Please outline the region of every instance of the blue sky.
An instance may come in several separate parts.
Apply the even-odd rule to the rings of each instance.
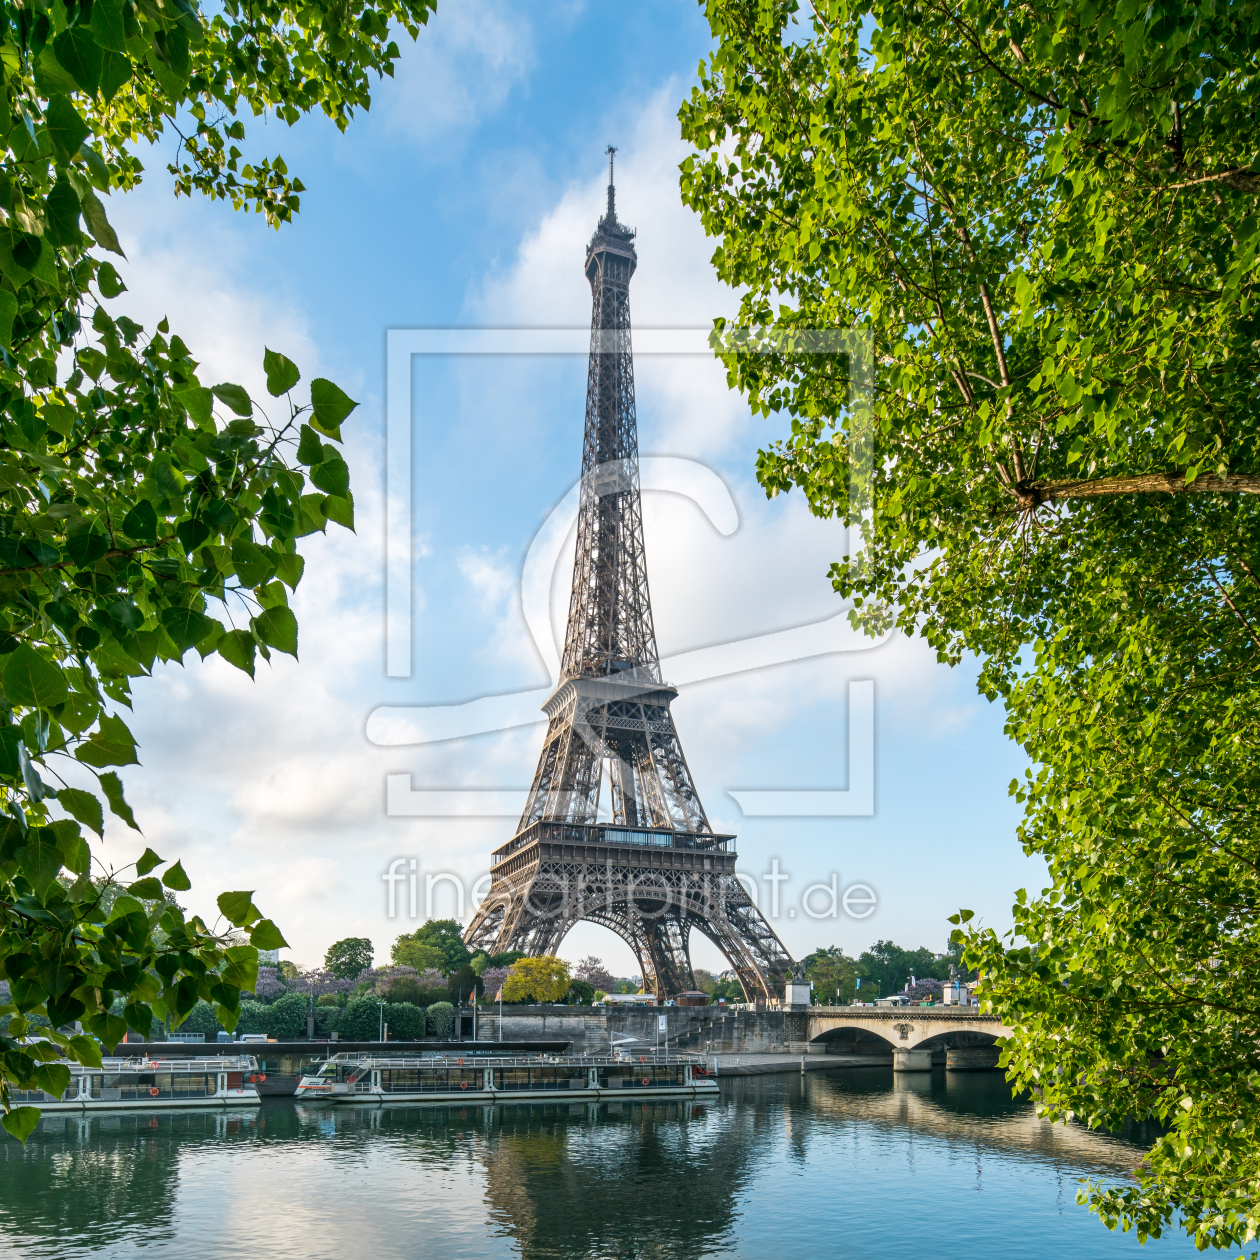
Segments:
[[[278,233],[219,204],[172,199],[161,152],[147,155],[148,183],[109,207],[129,256],[120,269],[131,291],[114,306],[152,324],[165,313],[213,378],[260,388],[264,343],[345,387],[362,404],[345,430],[358,508],[358,531],[307,540],[307,576],[294,603],[302,626],[301,664],[280,660],[253,683],[218,660],[162,669],[136,686],[134,724],[144,765],[127,771],[127,787],[150,843],[165,857],[180,855],[195,884],[188,903],[204,912],[223,887],[250,887],[287,934],[295,961],[315,965],[333,939],[368,935],[382,960],[409,918],[388,919],[383,874],[393,859],[415,860],[423,918],[426,875],[451,874],[471,888],[514,819],[484,811],[527,787],[542,738],[541,724],[420,745],[428,722],[368,722],[377,709],[452,704],[546,687],[547,661],[526,620],[521,572],[532,541],[577,479],[586,363],[581,358],[417,360],[413,377],[414,676],[388,679],[384,668],[385,338],[390,327],[584,326],[590,317],[582,254],[605,195],[604,146],[618,144],[618,210],[640,233],[631,304],[635,327],[702,326],[736,306],[707,263],[713,247],[677,197],[678,111],[709,41],[699,8],[683,4],[460,5],[444,7],[344,137],[321,118],[251,129],[252,151],[280,152],[307,187],[300,217]],[[689,683],[673,706],[684,748],[714,827],[739,833],[740,865],[769,904],[772,862],[787,874],[775,925],[793,955],[834,943],[856,952],[878,938],[942,949],[949,915],[962,904],[1004,928],[1014,887],[1041,882],[1013,839],[1018,814],[1005,789],[1023,761],[1002,736],[1002,713],[975,695],[972,670],[939,667],[919,642],[895,640]],[[716,524],[686,492],[645,494],[645,527],[657,632],[666,658],[820,621],[841,611],[824,575],[845,547],[841,530],[809,517],[798,494],[767,502],[752,477],[756,452],[777,430],[750,416],[711,361],[640,358],[636,366],[641,450],[665,469],[694,468],[720,509]],[[848,681],[876,681],[875,801],[872,817],[744,817],[729,789],[846,788]],[[799,907],[805,887],[832,878],[873,888],[879,907],[867,918],[810,918]],[[443,790],[451,817],[390,816],[385,803],[387,776],[409,775],[413,790]],[[629,950],[604,930],[582,925],[563,944],[564,957],[598,953],[621,975],[635,970]],[[552,633],[561,635],[572,547],[559,533],[550,586]],[[129,861],[140,842],[116,827],[107,834],[107,856]],[[452,880],[435,884],[434,913],[456,910]],[[697,965],[722,966],[711,945],[698,943]]]

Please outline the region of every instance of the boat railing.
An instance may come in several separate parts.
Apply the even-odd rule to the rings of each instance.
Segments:
[[[148,1072],[152,1071],[197,1073],[216,1072],[257,1071],[257,1060],[252,1056],[204,1056],[184,1058],[163,1058],[144,1056],[125,1057],[103,1057],[100,1067],[72,1063],[67,1065],[73,1074],[95,1073]]]
[[[336,1056],[328,1062],[347,1068],[392,1070],[413,1069],[447,1070],[455,1069],[571,1067],[577,1069],[627,1066],[632,1064],[649,1063],[655,1066],[680,1066],[690,1063],[703,1062],[703,1056],[673,1053],[644,1053],[639,1055],[599,1056],[481,1056],[461,1058],[457,1056],[387,1057],[348,1054]]]

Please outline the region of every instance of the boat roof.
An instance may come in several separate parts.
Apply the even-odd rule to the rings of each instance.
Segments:
[[[147,1056],[103,1057],[99,1068],[76,1063],[67,1064],[72,1073],[105,1071],[111,1073],[135,1071],[154,1071],[187,1073],[213,1071],[249,1071],[257,1069],[257,1060],[252,1056],[240,1055],[164,1058]]]

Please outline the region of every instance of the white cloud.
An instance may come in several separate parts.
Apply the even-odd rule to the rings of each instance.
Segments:
[[[488,3],[483,0],[463,0],[459,5],[440,5],[414,44],[409,40],[399,40],[402,55],[395,70],[393,86],[386,98],[389,127],[405,134],[428,149],[459,143],[481,120],[496,111],[535,65],[533,31],[526,16],[505,3]]]
[[[466,548],[461,553],[457,562],[459,570],[476,593],[484,607],[497,610],[516,585],[517,575],[513,568],[502,561],[502,557],[493,557],[484,549],[474,551]]]

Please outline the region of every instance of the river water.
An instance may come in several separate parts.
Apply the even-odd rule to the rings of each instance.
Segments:
[[[46,1117],[24,1149],[7,1137],[0,1145],[0,1252],[50,1260],[74,1257],[205,1257],[220,1260],[429,1257],[663,1260],[709,1256],[873,1260],[895,1256],[1072,1258],[1197,1255],[1181,1234],[1139,1246],[1133,1236],[1113,1235],[1073,1200],[1079,1178],[1122,1179],[1142,1155],[1138,1141],[1047,1125],[994,1073],[893,1074],[889,1068],[726,1079],[717,1102],[353,1108],[271,1099],[255,1110]]]

